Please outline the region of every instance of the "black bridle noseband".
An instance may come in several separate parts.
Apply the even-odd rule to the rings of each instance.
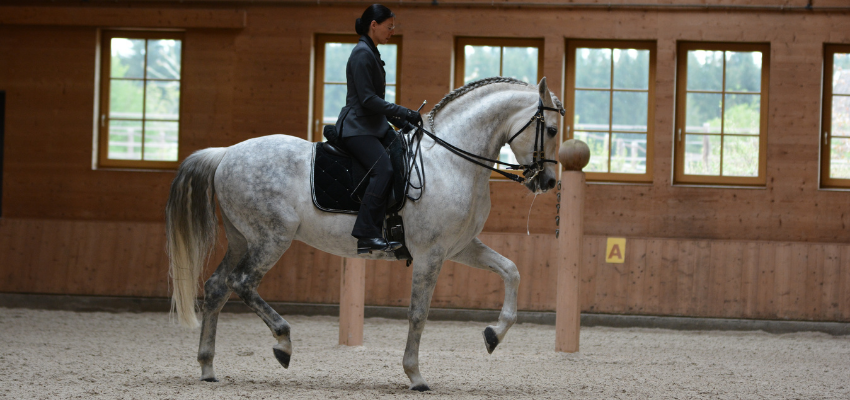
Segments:
[[[511,164],[470,153],[447,142],[438,137],[433,133],[426,130],[420,125],[416,130],[417,136],[421,137],[420,132],[424,132],[436,142],[451,152],[466,160],[500,174],[507,178],[519,183],[524,184],[535,178],[544,168],[544,163],[553,163],[557,165],[557,161],[544,158],[545,120],[544,111],[555,111],[564,116],[565,110],[544,106],[542,100],[538,98],[538,110],[521,129],[511,136],[507,143],[509,144],[529,127],[532,123],[536,121],[535,139],[532,164]],[[523,170],[523,177],[490,166],[494,163],[505,166],[508,170]],[[415,166],[415,153],[412,160]]]

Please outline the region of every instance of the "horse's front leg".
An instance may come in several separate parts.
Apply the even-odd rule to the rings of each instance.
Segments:
[[[408,313],[409,325],[409,332],[403,360],[403,367],[411,382],[410,389],[418,391],[426,391],[430,389],[420,373],[418,354],[421,337],[429,311],[432,297],[439,273],[444,260],[440,258],[421,257],[422,261],[415,257],[413,264],[411,300]]]
[[[488,354],[492,352],[503,339],[509,329],[516,322],[517,302],[517,294],[520,281],[520,276],[516,266],[513,262],[491,249],[476,238],[459,253],[450,259],[470,266],[495,272],[501,276],[505,285],[505,297],[497,326],[488,326],[483,333]]]

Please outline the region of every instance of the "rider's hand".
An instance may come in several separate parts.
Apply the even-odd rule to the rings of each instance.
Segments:
[[[405,120],[415,125],[421,125],[423,122],[421,115],[417,112],[413,110],[407,109],[407,115],[405,116]]]

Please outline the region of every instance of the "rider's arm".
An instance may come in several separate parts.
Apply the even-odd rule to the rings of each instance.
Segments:
[[[364,109],[371,112],[384,115],[388,117],[404,118],[410,113],[407,108],[386,101],[378,95],[374,83],[377,78],[375,74],[380,74],[380,67],[373,56],[368,49],[363,49],[352,56],[351,63],[352,71],[355,78],[354,84],[356,89],[358,100]]]

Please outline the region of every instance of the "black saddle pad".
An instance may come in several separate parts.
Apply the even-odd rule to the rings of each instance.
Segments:
[[[356,214],[360,207],[360,199],[362,199],[369,182],[366,169],[337,146],[330,146],[326,143],[317,143],[314,147],[311,183],[312,196],[314,204],[318,209],[329,212]],[[389,146],[390,159],[393,166],[393,173],[391,194],[388,200],[388,213],[398,212],[403,206],[405,202],[404,190],[405,186],[405,178],[402,140],[394,140],[397,133],[388,133],[382,140],[385,147]]]

